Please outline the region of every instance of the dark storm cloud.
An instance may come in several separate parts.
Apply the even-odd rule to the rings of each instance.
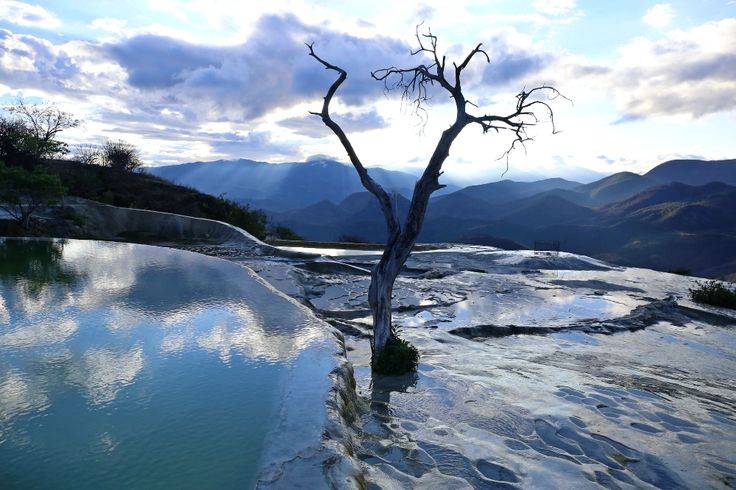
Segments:
[[[538,72],[546,66],[553,58],[547,55],[520,51],[504,50],[491,55],[491,63],[486,66],[483,73],[483,82],[490,85],[502,85],[507,83],[516,81],[528,75],[532,75]]]
[[[383,86],[370,78],[370,70],[408,60],[409,47],[400,41],[383,37],[361,38],[304,24],[294,15],[266,15],[259,20],[252,34],[244,44],[225,47],[203,47],[161,36],[148,35],[135,37],[118,44],[107,45],[106,50],[125,70],[131,85],[144,91],[164,89],[185,101],[209,102],[222,119],[251,119],[256,118],[277,107],[287,107],[302,101],[322,96],[335,78],[335,73],[327,71],[309,55],[305,42],[314,42],[316,52],[325,59],[346,69],[350,76],[339,92],[340,99],[349,105],[359,105],[381,93]]]
[[[336,114],[332,116],[335,121],[339,123],[344,130],[349,133],[362,132],[386,127],[387,123],[379,113],[374,109],[367,113],[359,114],[352,113]],[[303,117],[294,117],[285,119],[278,122],[280,126],[290,129],[298,134],[309,137],[319,137],[328,136],[332,134],[331,130],[325,126],[319,118],[314,116],[305,116]]]
[[[185,74],[199,68],[214,66],[221,67],[227,54],[226,50],[219,50],[212,48],[198,46],[169,38],[152,35],[141,35],[107,47],[112,58],[125,68],[128,74],[128,82],[135,87],[146,89],[153,88],[166,88],[182,82]]]

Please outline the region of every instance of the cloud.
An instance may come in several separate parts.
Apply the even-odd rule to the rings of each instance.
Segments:
[[[286,157],[292,159],[298,159],[300,156],[299,145],[294,142],[282,142],[274,140],[272,133],[268,131],[251,131],[244,135],[233,133],[225,133],[205,134],[201,136],[208,142],[216,154],[225,155],[246,155],[250,158],[255,159],[272,160],[281,157]]]
[[[211,112],[217,112],[222,119],[233,120],[256,119],[277,108],[285,108],[323,95],[334,79],[334,73],[328,72],[307,54],[305,42],[315,42],[315,49],[320,56],[346,69],[351,76],[337,95],[347,105],[359,105],[381,93],[383,86],[370,78],[370,70],[399,63],[408,59],[409,47],[400,41],[386,37],[359,38],[347,34],[307,25],[292,15],[266,15],[258,21],[249,39],[241,45],[221,47],[200,46],[161,36],[143,35],[108,45],[104,48],[126,72],[128,84],[142,91],[163,90],[182,101],[195,101],[199,104],[209,103]]]
[[[410,17],[411,21],[427,22],[432,20],[436,13],[436,9],[426,3],[422,3],[416,6]]]
[[[374,109],[370,111],[365,113],[355,113],[351,112],[332,115],[333,119],[340,124],[343,130],[349,133],[363,132],[383,128],[388,125],[384,118]],[[291,130],[295,133],[303,136],[317,138],[331,135],[332,131],[324,125],[320,119],[314,116],[306,116],[302,117],[293,117],[282,120],[276,124]]]
[[[532,3],[533,8],[541,13],[547,15],[558,16],[571,13],[576,8],[576,0],[537,0]]]
[[[263,133],[264,116],[278,110],[288,120],[289,108],[312,101],[316,108],[336,76],[308,55],[304,42],[313,42],[320,56],[346,69],[350,76],[337,95],[335,108],[342,110],[348,130],[363,131],[385,124],[376,113],[348,109],[383,97],[383,85],[370,77],[370,70],[385,66],[417,64],[417,59],[410,57],[410,47],[403,41],[381,36],[362,38],[320,26],[307,25],[292,15],[267,15],[257,21],[247,40],[241,44],[221,46],[200,45],[162,35],[144,34],[102,42],[74,41],[56,44],[41,38],[0,29],[0,78],[8,87],[74,103],[74,111],[97,127],[96,138],[124,136],[143,148],[146,160],[184,158],[186,154],[275,158],[279,156],[295,158],[301,155],[301,148],[273,133]],[[123,26],[112,19],[97,19],[91,23],[96,27],[110,31]],[[215,131],[205,128],[212,123],[227,123],[226,127]],[[177,158],[172,148],[177,145],[183,149]],[[302,129],[293,132],[304,137],[310,130]],[[86,108],[92,114],[80,114]]]
[[[619,59],[608,68],[580,65],[570,67],[571,74],[587,81],[588,86],[598,87],[615,96],[621,113],[617,123],[623,123],[665,116],[682,116],[696,118],[736,108],[736,17],[701,25],[689,30],[676,30],[655,41],[642,38],[637,38],[619,50]]]
[[[501,85],[518,80],[525,76],[539,72],[543,68],[550,62],[552,57],[549,55],[523,52],[519,51],[506,51],[495,55],[492,59],[490,64],[485,68],[483,75],[483,81],[490,85]]]
[[[682,114],[697,118],[708,114],[736,108],[736,24],[736,19],[727,19],[722,21],[703,25],[688,31],[676,31],[665,38],[655,42],[638,39],[622,50],[623,61],[615,76],[615,83],[623,102],[625,114],[631,116],[645,117]]]
[[[74,56],[83,54],[76,49],[78,45],[71,43],[57,47],[47,40],[28,35],[17,35],[7,30],[0,29],[0,78],[15,88],[44,88],[53,92],[63,91],[73,86],[80,87],[77,83],[80,72],[79,66],[75,61]]]
[[[647,24],[656,28],[663,28],[668,26],[673,18],[675,17],[676,13],[674,6],[668,3],[661,3],[655,5],[648,9],[642,19]]]
[[[42,28],[43,29],[53,29],[57,27],[61,24],[59,20],[55,15],[39,5],[34,5],[23,2],[12,0],[3,0],[0,4],[0,17],[10,23],[22,26]]]
[[[91,29],[108,32],[119,35],[123,34],[127,28],[127,21],[121,19],[109,18],[98,18],[89,23],[88,26]]]
[[[187,76],[198,69],[207,68],[221,69],[231,50],[220,50],[213,48],[194,45],[182,41],[155,35],[140,35],[119,43],[112,44],[108,46],[109,53],[126,71],[128,75],[128,82],[136,88],[145,89],[169,88],[186,81]]]
[[[538,73],[554,60],[554,56],[549,53],[543,52],[531,44],[531,41],[524,36],[520,36],[516,33],[504,30],[493,35],[484,45],[489,47],[488,52],[491,62],[488,64],[476,62],[483,66],[482,83],[494,86],[507,84]]]

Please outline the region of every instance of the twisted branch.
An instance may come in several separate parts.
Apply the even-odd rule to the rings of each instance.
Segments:
[[[370,176],[360,160],[353,146],[342,129],[331,117],[329,111],[330,102],[340,86],[347,78],[347,71],[322,59],[314,51],[312,43],[307,44],[309,55],[314,58],[328,70],[336,71],[339,75],[328,90],[323,102],[322,110],[318,112],[310,112],[310,114],[321,117],[323,123],[333,131],[340,141],[347,153],[350,160],[357,172],[363,186],[377,198],[388,226],[389,238],[395,240],[401,232],[400,223],[390,197],[386,191],[374,180]]]

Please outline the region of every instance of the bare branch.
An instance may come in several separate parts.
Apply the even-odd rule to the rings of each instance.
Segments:
[[[555,123],[553,110],[548,101],[562,98],[572,103],[572,101],[561,93],[554,86],[542,85],[529,90],[523,89],[516,97],[517,101],[515,112],[505,116],[491,115],[479,116],[467,115],[468,123],[475,123],[480,125],[484,133],[494,129],[497,133],[504,129],[514,132],[514,137],[509,147],[498,159],[506,159],[506,168],[503,173],[504,175],[508,170],[508,161],[510,153],[519,145],[526,149],[525,143],[533,139],[528,136],[527,128],[537,125],[540,121],[539,117],[535,109],[540,106],[545,113],[549,115],[549,121],[554,135],[558,132]],[[532,95],[538,93],[546,95],[546,100],[530,99]]]
[[[396,202],[390,198],[383,188],[370,178],[342,129],[330,117],[329,104],[339,87],[347,78],[346,71],[321,59],[315,54],[312,44],[308,44],[310,54],[326,68],[338,72],[338,77],[327,91],[321,112],[309,112],[319,117],[337,135],[356,169],[364,186],[378,198],[389,229],[389,237],[381,258],[372,270],[368,298],[373,316],[374,333],[372,343],[373,363],[376,368],[376,356],[393,336],[391,317],[391,300],[394,283],[411,252],[421,230],[432,193],[445,186],[439,183],[443,165],[449,156],[454,141],[468,124],[478,124],[484,133],[509,131],[514,139],[501,158],[506,158],[506,173],[508,169],[510,152],[520,146],[526,149],[525,143],[532,140],[526,129],[540,123],[539,112],[549,114],[552,132],[556,132],[552,108],[549,102],[559,97],[569,100],[553,87],[545,85],[522,91],[518,94],[514,111],[507,115],[488,114],[484,115],[468,114],[468,107],[478,107],[466,99],[462,91],[461,76],[475,57],[482,56],[490,64],[490,58],[480,43],[470,51],[459,65],[454,63],[454,80],[448,80],[445,74],[446,58],[438,54],[436,37],[429,29],[424,33],[420,32],[421,23],[414,32],[419,47],[410,54],[427,56],[427,61],[410,68],[388,67],[371,72],[372,78],[383,83],[385,91],[401,90],[402,100],[413,105],[415,113],[424,115],[424,106],[430,97],[430,88],[437,84],[454,100],[456,108],[455,119],[442,133],[421,176],[415,185],[406,219],[401,227],[392,205]],[[546,99],[537,98],[544,93]]]
[[[329,111],[330,102],[340,86],[347,78],[347,72],[343,69],[324,60],[316,54],[312,43],[307,45],[310,55],[323,65],[326,69],[338,72],[338,77],[329,88],[326,95],[320,112],[309,112],[320,117],[324,124],[332,130],[341,142],[360,178],[362,185],[378,199],[388,227],[389,237],[395,240],[399,235],[401,231],[400,223],[391,199],[387,192],[377,182],[372,179],[363,165],[350,141],[342,129],[331,117]]]

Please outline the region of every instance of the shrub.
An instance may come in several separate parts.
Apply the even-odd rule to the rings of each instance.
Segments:
[[[107,140],[100,150],[99,159],[103,165],[117,170],[126,171],[132,171],[137,169],[142,166],[138,149],[132,145],[126,142],[119,140],[117,141]]]
[[[49,205],[59,200],[65,194],[65,189],[58,175],[49,173],[39,167],[30,172],[21,167],[6,167],[0,161],[0,207],[13,217],[24,229],[28,229],[32,218],[35,214]]]
[[[286,240],[301,241],[305,239],[302,236],[295,232],[291,229],[285,226],[276,226],[272,231],[273,236],[278,239]]]
[[[417,349],[407,341],[395,335],[383,349],[378,352],[375,360],[374,371],[381,374],[390,375],[399,375],[414,371],[416,370],[419,359],[419,353]]]
[[[689,289],[690,296],[693,301],[727,308],[736,309],[736,290],[730,288],[718,281],[712,280],[705,283],[698,283],[697,287]]]
[[[247,231],[258,239],[264,239],[266,235],[266,228],[267,218],[264,212],[260,210],[251,210],[249,206],[240,204],[220,197],[219,200],[228,207],[228,212],[224,221],[230,224],[241,228]]]

